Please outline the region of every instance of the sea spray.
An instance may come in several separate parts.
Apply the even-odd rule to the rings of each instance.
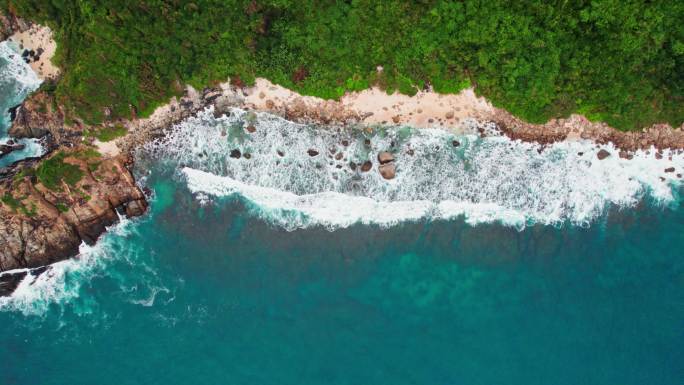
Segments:
[[[503,136],[456,135],[445,130],[396,127],[355,129],[297,124],[267,113],[255,113],[233,108],[229,114],[215,119],[210,108],[172,128],[165,137],[149,144],[139,153],[140,158],[170,163],[182,168],[181,176],[187,181],[189,188],[201,198],[237,195],[245,199],[259,216],[288,229],[319,225],[332,229],[349,226],[355,223],[391,225],[407,220],[430,219],[450,219],[462,216],[471,224],[497,221],[520,228],[532,223],[588,225],[612,206],[631,207],[647,196],[660,203],[672,202],[681,179],[677,174],[684,172],[684,156],[668,150],[657,156],[655,149],[636,152],[631,160],[618,157],[618,150],[610,144],[601,146],[589,141],[566,141],[547,146],[511,140]],[[393,180],[384,180],[377,170],[377,154],[382,151],[391,151],[396,159],[397,175]],[[601,148],[613,154],[600,161],[597,154]],[[374,163],[370,171],[362,172],[360,165],[367,161]]]
[[[11,124],[10,118],[9,109],[19,104],[32,92],[40,86],[41,81],[33,70],[24,61],[13,42],[4,41],[0,43],[0,144],[6,143],[9,139],[7,136],[7,130]],[[38,141],[34,139],[21,139],[18,142],[24,145],[24,149],[13,152],[1,158],[0,159],[0,167],[5,166],[15,161],[28,157],[40,155],[44,150]]]
[[[130,248],[126,248],[125,252],[119,254],[115,243],[121,243],[134,231],[135,221],[120,216],[120,222],[108,228],[106,234],[94,245],[80,244],[79,253],[76,257],[49,265],[41,274],[32,274],[29,269],[26,276],[12,294],[6,297],[0,297],[0,310],[7,311],[18,311],[25,315],[44,316],[52,304],[61,307],[68,303],[72,303],[74,312],[81,314],[90,312],[89,305],[86,299],[79,301],[81,287],[100,274],[115,260],[126,259],[125,263],[131,265],[135,263],[133,259],[135,255]]]

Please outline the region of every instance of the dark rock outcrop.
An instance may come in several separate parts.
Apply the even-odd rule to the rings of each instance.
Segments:
[[[21,144],[16,144],[12,143],[14,144],[0,144],[0,158],[14,151],[16,151],[21,150],[25,148],[25,145]]]
[[[363,172],[367,172],[371,170],[372,166],[372,162],[370,161],[365,161],[361,166],[361,171]]]
[[[611,153],[608,151],[604,149],[601,149],[597,154],[597,158],[600,160],[606,159],[607,158],[611,156]]]
[[[20,32],[25,31],[29,29],[31,25],[30,23],[12,14],[6,14],[0,9],[0,41],[6,40],[9,37],[16,32]]]
[[[60,108],[55,107],[54,97],[45,92],[38,92],[28,97],[20,107],[16,109],[15,115],[13,123],[8,132],[10,136],[22,138],[39,138],[45,136],[49,131],[58,142],[63,137],[68,136],[64,128],[64,114]]]

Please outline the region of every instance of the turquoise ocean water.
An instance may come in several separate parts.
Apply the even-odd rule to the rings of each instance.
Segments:
[[[224,199],[215,206],[200,206],[186,188],[164,177],[150,182],[158,195],[149,216],[120,225],[91,250],[87,268],[72,270],[54,284],[74,293],[50,293],[63,299],[35,296],[15,310],[0,311],[0,382],[4,384],[154,384],[184,383],[275,384],[347,384],[370,383],[415,384],[681,384],[684,367],[684,264],[681,251],[684,244],[684,207],[657,208],[645,203],[632,210],[614,211],[590,228],[533,226],[522,231],[495,224],[471,226],[460,220],[404,224],[388,229],[359,224],[333,232],[318,228],[288,232],[254,217],[241,199]]]
[[[684,210],[678,173],[684,165],[683,155],[639,153],[630,162],[614,156],[599,163],[595,156],[598,147],[589,143],[559,144],[543,149],[503,138],[397,128],[379,129],[372,133],[297,125],[269,115],[236,110],[216,120],[210,110],[174,128],[166,138],[149,145],[138,154],[135,173],[153,192],[149,215],[115,225],[95,246],[83,246],[78,258],[56,264],[41,276],[27,278],[12,297],[0,299],[0,384],[677,384],[684,378]],[[396,153],[398,178],[387,183],[374,171],[363,173],[350,167],[387,149]],[[243,127],[254,124],[257,133],[248,134]],[[313,147],[320,153],[313,157],[306,152]],[[239,148],[241,158],[229,156]]]

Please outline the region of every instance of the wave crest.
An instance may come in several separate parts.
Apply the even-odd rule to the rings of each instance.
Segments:
[[[673,190],[681,183],[677,175],[684,170],[684,159],[681,154],[666,150],[657,156],[655,150],[637,152],[631,160],[619,158],[617,149],[610,145],[599,146],[589,141],[567,141],[544,147],[499,136],[458,135],[443,130],[394,127],[355,129],[297,124],[266,113],[257,113],[234,109],[228,114],[215,119],[211,108],[177,125],[165,137],[147,145],[142,155],[184,167],[183,174],[192,192],[202,195],[221,196],[238,194],[253,204],[261,216],[288,229],[319,225],[333,229],[359,223],[390,225],[406,220],[463,217],[470,223],[499,221],[519,228],[531,223],[558,224],[568,221],[576,225],[587,225],[603,213],[609,205],[631,207],[648,195],[661,203],[674,200]],[[383,151],[392,152],[396,160],[397,174],[395,179],[385,181],[378,172],[377,154]],[[365,172],[354,166],[369,160],[373,162],[372,170]],[[613,155],[600,161],[596,155],[601,148]],[[665,172],[673,166],[676,172]]]

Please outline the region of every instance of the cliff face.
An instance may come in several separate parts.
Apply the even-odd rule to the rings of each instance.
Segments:
[[[0,271],[24,268],[34,268],[75,256],[82,241],[91,244],[105,231],[105,227],[118,221],[117,211],[130,217],[143,214],[147,206],[144,195],[136,185],[131,174],[125,166],[127,158],[102,158],[89,147],[57,151],[42,160],[29,160],[18,163],[0,175]],[[15,288],[6,285],[16,285],[16,280],[6,277],[0,280],[0,295],[10,293]]]
[[[13,123],[8,132],[10,136],[21,138],[41,138],[49,132],[59,142],[63,136],[69,136],[64,128],[64,114],[54,101],[54,96],[50,95],[44,91],[40,91],[28,96],[21,105],[13,111]]]

